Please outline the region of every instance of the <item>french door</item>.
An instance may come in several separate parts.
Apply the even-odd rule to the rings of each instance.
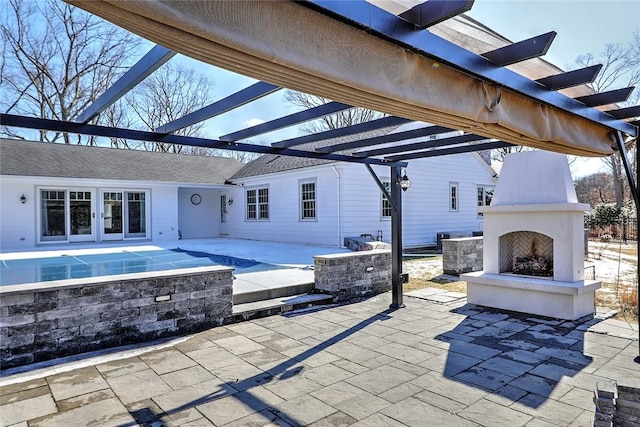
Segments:
[[[96,232],[94,222],[95,215],[94,192],[89,189],[41,189],[39,193],[40,199],[40,242],[84,242],[96,240]]]
[[[78,242],[95,241],[95,227],[94,225],[95,211],[93,192],[84,190],[77,190],[71,189],[69,192],[69,207],[70,231],[69,242]]]
[[[148,214],[147,203],[148,197],[146,191],[134,191],[102,190],[102,210],[101,214],[102,230],[102,240],[121,240],[131,238],[148,238],[147,232]]]
[[[102,223],[102,240],[123,240],[123,192],[119,191],[102,191],[102,197],[103,207],[101,215]]]

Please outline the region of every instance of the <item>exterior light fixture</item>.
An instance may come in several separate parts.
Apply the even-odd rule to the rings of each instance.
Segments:
[[[228,204],[230,207],[233,203],[233,200],[234,199],[230,198],[228,200]]]
[[[411,186],[411,182],[407,175],[406,170],[405,171],[400,181],[400,186],[403,191],[407,191],[410,187]]]
[[[21,203],[24,204],[26,203],[27,199],[25,195],[23,193],[20,198]]]

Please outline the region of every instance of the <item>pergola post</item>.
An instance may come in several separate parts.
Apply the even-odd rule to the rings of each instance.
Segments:
[[[637,295],[637,304],[638,314],[640,317],[640,270],[638,264],[638,260],[640,257],[640,205],[638,202],[640,195],[638,188],[636,188],[636,193],[634,198],[636,210],[636,246],[637,252],[636,273]],[[636,173],[635,180],[636,184],[640,183],[640,151],[638,146],[638,142],[636,139],[635,160]],[[635,362],[640,364],[640,331],[639,329],[638,338],[638,355],[634,360]],[[631,178],[632,174],[628,176]]]
[[[401,167],[393,166],[391,169],[391,197],[393,201],[392,206],[393,207],[391,219],[392,239],[391,243],[392,249],[391,258],[392,256],[392,301],[391,308],[396,309],[404,307],[403,301],[402,278],[402,189],[400,184],[401,178]]]
[[[636,165],[635,178],[633,172],[622,134],[620,131],[616,131],[615,136],[617,147],[620,154],[629,184],[631,194],[633,199],[636,212],[636,219],[637,223],[636,234],[636,243],[638,255],[640,253],[640,239],[638,235],[640,231],[640,195],[638,185],[640,182],[640,174],[638,169],[640,156],[636,141],[636,150],[635,157]],[[637,264],[636,267],[636,275],[638,291],[637,299],[638,308],[640,311],[640,271]],[[639,333],[639,341],[638,356],[633,360],[637,363],[640,363],[640,330]]]

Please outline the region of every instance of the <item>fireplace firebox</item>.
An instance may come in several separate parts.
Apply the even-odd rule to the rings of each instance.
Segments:
[[[531,231],[519,231],[500,236],[499,243],[500,274],[511,274],[553,278],[553,239],[543,234]]]

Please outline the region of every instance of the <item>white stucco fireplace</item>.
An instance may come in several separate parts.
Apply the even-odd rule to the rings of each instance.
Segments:
[[[495,190],[491,205],[479,209],[484,216],[483,271],[461,275],[467,282],[468,302],[475,304],[565,319],[573,320],[594,313],[594,292],[601,286],[599,281],[584,281],[584,212],[590,208],[587,204],[578,203],[566,156],[544,151],[535,151],[509,154],[505,160]]]

